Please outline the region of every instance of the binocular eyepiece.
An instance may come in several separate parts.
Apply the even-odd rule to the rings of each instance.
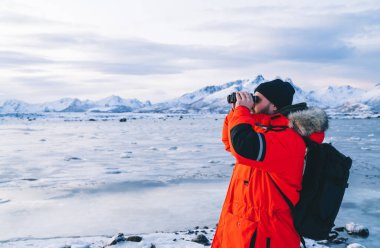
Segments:
[[[230,103],[236,103],[237,98],[236,97],[236,92],[233,92],[233,93],[227,96],[227,102]],[[260,100],[260,98],[258,96],[254,95],[251,93],[252,98],[254,103],[258,103]]]

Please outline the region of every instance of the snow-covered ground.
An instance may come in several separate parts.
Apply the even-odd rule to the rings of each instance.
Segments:
[[[219,139],[224,115],[183,115],[149,114],[57,114],[42,116],[32,116],[28,119],[8,117],[0,119],[0,247],[63,247],[67,245],[74,247],[102,247],[114,235],[121,232],[127,235],[142,235],[143,242],[123,242],[116,247],[150,247],[153,243],[158,247],[200,247],[204,246],[191,241],[195,234],[187,234],[197,226],[208,226],[207,237],[212,238],[227,188],[234,161],[225,150]],[[333,142],[342,152],[351,156],[354,161],[349,187],[336,223],[339,227],[351,221],[366,225],[370,231],[368,239],[350,238],[348,242],[357,242],[372,248],[380,241],[378,220],[380,211],[380,168],[378,164],[380,148],[380,119],[366,120],[331,120],[331,128],[327,135],[327,141]],[[120,118],[126,118],[126,122],[120,122]]]

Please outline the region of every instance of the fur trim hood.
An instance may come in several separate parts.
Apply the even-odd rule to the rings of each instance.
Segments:
[[[325,111],[319,108],[313,108],[310,108],[290,113],[288,116],[289,122],[289,127],[293,129],[302,136],[307,137],[313,133],[320,132],[325,132],[328,128],[328,117]]]

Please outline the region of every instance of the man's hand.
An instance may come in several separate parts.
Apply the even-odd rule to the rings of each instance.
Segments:
[[[239,106],[244,106],[248,108],[249,110],[253,109],[254,105],[254,103],[251,94],[247,92],[236,92],[236,96],[237,100],[234,107],[235,108]]]

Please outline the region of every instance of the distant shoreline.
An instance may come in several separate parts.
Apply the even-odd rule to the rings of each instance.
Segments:
[[[69,120],[72,116],[80,117],[84,117],[79,120],[86,121],[90,118],[98,116],[102,118],[103,122],[105,117],[108,120],[121,120],[117,118],[120,118],[131,116],[141,116],[139,117],[148,116],[163,116],[168,118],[185,116],[188,117],[200,117],[198,116],[208,117],[212,118],[216,116],[220,116],[223,117],[227,113],[170,113],[148,112],[143,113],[137,112],[114,113],[112,112],[109,113],[105,112],[43,112],[39,113],[0,113],[0,118],[9,118],[22,119],[35,120],[38,118],[48,119],[52,116],[55,117],[59,116],[59,118],[64,119],[65,117]],[[376,119],[380,119],[380,114],[373,116],[360,116],[343,114],[341,115],[329,115],[328,119],[337,120],[355,120]],[[95,119],[91,121],[97,121]]]

